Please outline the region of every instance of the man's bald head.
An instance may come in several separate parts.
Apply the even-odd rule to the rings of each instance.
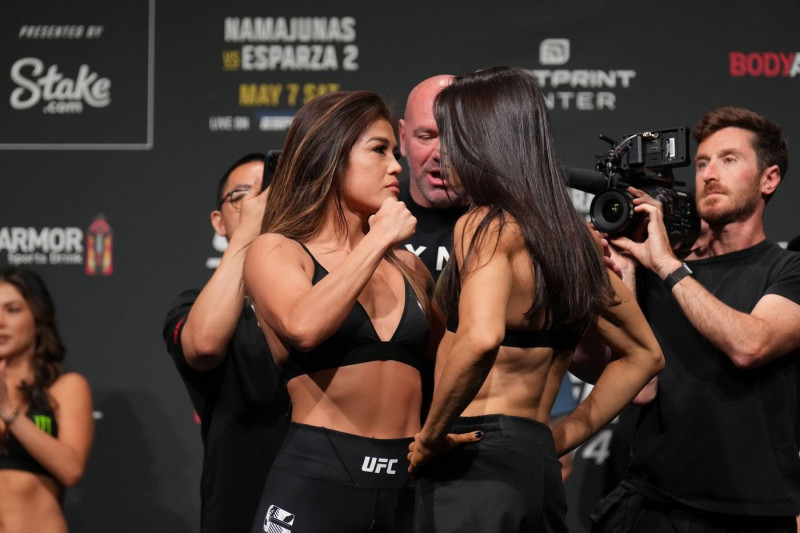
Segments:
[[[409,93],[404,114],[404,118],[408,117],[409,113],[414,114],[414,113],[427,112],[432,115],[432,108],[435,97],[441,89],[449,84],[453,77],[452,75],[437,75],[424,80],[414,87]]]
[[[439,134],[433,114],[433,105],[435,97],[441,89],[449,84],[453,77],[452,75],[438,75],[426,79],[417,85],[410,91],[407,101],[404,116],[399,122],[399,131],[401,153],[408,160],[410,192],[412,199],[421,206],[431,208],[444,208],[465,203],[462,197],[454,192],[452,188],[441,179],[440,164]]]

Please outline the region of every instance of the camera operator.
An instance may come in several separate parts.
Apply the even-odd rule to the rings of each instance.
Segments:
[[[593,531],[634,532],[670,531],[715,532],[727,531],[796,532],[795,515],[800,514],[799,400],[800,326],[800,255],[784,250],[766,238],[763,218],[766,205],[787,171],[787,147],[779,127],[754,112],[742,108],[722,107],[705,114],[694,126],[693,135],[699,143],[695,160],[697,211],[703,223],[703,232],[682,263],[673,251],[667,237],[661,204],[640,190],[631,188],[635,211],[648,216],[646,240],[637,243],[626,237],[611,238],[612,245],[622,254],[616,260],[636,264],[637,297],[665,354],[666,367],[650,385],[652,401],[643,406],[634,435],[627,479],[597,505],[592,515]]]

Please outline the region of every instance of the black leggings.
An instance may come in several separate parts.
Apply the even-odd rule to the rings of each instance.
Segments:
[[[291,422],[286,439],[267,478],[251,533],[357,533],[361,532],[410,533],[412,527],[414,485],[408,480],[408,446],[412,439],[374,439]]]
[[[463,417],[458,419],[451,432],[464,433],[480,430],[485,434],[480,441],[461,446],[435,458],[422,468],[417,484],[415,515],[415,533],[510,532],[565,533],[566,502],[561,477],[561,465],[556,454],[551,431],[547,426],[529,419],[499,415],[488,415],[479,417]]]

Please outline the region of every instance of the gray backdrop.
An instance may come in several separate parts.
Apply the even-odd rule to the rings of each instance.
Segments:
[[[160,337],[163,317],[172,299],[184,288],[202,286],[221,251],[208,222],[216,181],[228,164],[245,153],[280,148],[287,122],[305,99],[326,90],[375,89],[400,113],[408,90],[423,78],[440,73],[459,73],[499,64],[522,67],[536,74],[546,93],[564,165],[593,168],[595,155],[609,148],[597,136],[688,126],[706,110],[721,104],[746,105],[781,123],[791,144],[800,138],[796,100],[800,87],[800,3],[794,0],[735,3],[728,1],[617,2],[481,1],[400,3],[242,0],[184,2],[147,0],[83,1],[0,0],[0,264],[30,264],[44,276],[57,300],[59,324],[68,346],[68,366],[86,375],[93,387],[98,432],[86,476],[67,496],[66,509],[73,531],[189,532],[198,530],[201,443],[190,403]],[[578,451],[576,471],[568,486],[572,530],[584,530],[587,511],[600,495],[609,432]],[[775,241],[787,241],[795,236],[800,183],[790,172],[768,210],[767,233]],[[677,177],[692,182],[691,169],[677,169]],[[576,192],[575,201],[584,210],[590,197]]]

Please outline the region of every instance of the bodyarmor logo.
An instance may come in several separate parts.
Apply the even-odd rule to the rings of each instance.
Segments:
[[[58,65],[50,65],[45,72],[45,65],[39,58],[27,57],[17,60],[11,67],[10,77],[17,85],[10,95],[10,106],[16,110],[30,109],[41,102],[45,103],[43,113],[82,113],[84,103],[92,107],[98,108],[107,107],[111,103],[110,93],[111,81],[91,71],[88,65],[82,64],[79,68],[76,79],[65,77],[59,70]]]
[[[113,243],[113,235],[112,228],[103,215],[97,215],[89,227],[86,239],[86,251],[85,272],[89,275],[102,275],[107,276],[113,274],[113,259],[112,255]]]
[[[291,533],[295,518],[295,515],[275,505],[271,505],[268,509],[263,525],[263,532],[268,533]]]
[[[10,265],[76,264],[82,264],[83,241],[83,233],[80,228],[72,227],[47,227],[39,229],[31,227],[0,227],[0,253],[6,252],[6,262]]]
[[[383,470],[392,475],[396,474],[394,467],[398,463],[398,459],[394,459],[380,458],[365,456],[362,466],[362,471],[366,472],[379,474]]]
[[[800,74],[800,53],[796,52],[729,52],[729,62],[730,76],[735,77],[788,77],[793,78]]]
[[[79,227],[16,227],[0,226],[0,262],[5,252],[5,262],[10,265],[83,265],[86,275],[98,275],[107,276],[113,274],[113,233],[110,225],[102,214],[97,214],[85,232]]]

